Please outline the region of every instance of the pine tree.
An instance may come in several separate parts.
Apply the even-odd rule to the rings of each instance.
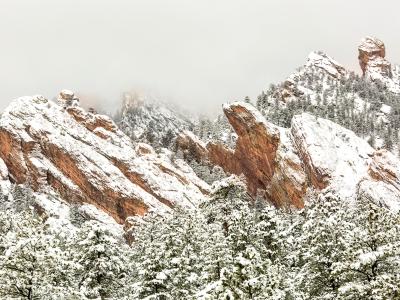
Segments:
[[[298,242],[297,251],[299,258],[299,276],[296,283],[297,285],[296,290],[298,294],[302,294],[308,299],[337,299],[340,288],[343,282],[343,271],[341,267],[344,262],[343,252],[350,246],[347,238],[354,228],[353,224],[347,221],[346,212],[346,208],[344,202],[332,193],[328,193],[325,195],[321,195],[318,200],[310,204],[303,212],[304,222],[301,229],[302,234]]]
[[[136,290],[136,297],[140,299],[146,298],[149,299],[168,299],[167,276],[165,273],[166,268],[165,265],[166,261],[164,253],[166,240],[163,238],[165,233],[163,229],[165,218],[151,214],[145,218],[142,225],[135,230],[135,238],[132,257],[134,262],[134,267],[136,274],[135,282]]]
[[[97,298],[106,299],[117,296],[119,290],[125,286],[124,282],[129,276],[129,267],[127,261],[127,252],[122,244],[117,242],[113,236],[105,229],[97,223],[88,221],[79,232],[74,243],[74,260],[77,264],[75,272],[79,275],[77,277],[78,281],[77,285],[82,294],[89,298]]]
[[[211,242],[206,253],[206,270],[209,275],[207,279],[209,285],[213,287],[209,292],[208,296],[218,299],[263,299],[276,296],[281,293],[279,286],[280,282],[279,269],[269,258],[261,255],[265,252],[259,250],[263,247],[263,238],[257,235],[258,231],[254,231],[256,220],[252,205],[252,198],[248,195],[244,186],[234,176],[227,180],[215,191],[211,200],[202,206],[209,224],[215,231],[212,236]]]
[[[0,297],[6,298],[37,299],[43,299],[50,295],[54,297],[63,297],[63,295],[68,295],[72,298],[78,295],[75,293],[70,272],[70,259],[64,248],[66,242],[64,238],[52,232],[47,232],[47,226],[39,217],[35,216],[33,212],[25,211],[18,213],[14,212],[11,219],[9,214],[0,213],[0,223],[2,224],[2,236],[1,240],[2,248],[6,250],[1,253],[0,272]],[[6,227],[6,232],[3,231]]]
[[[352,239],[351,245],[344,254],[347,260],[347,264],[343,268],[348,270],[346,277],[346,284],[342,287],[341,295],[343,299],[353,299],[357,298],[368,299],[400,299],[400,263],[400,220],[399,216],[394,214],[386,209],[361,197],[357,203],[357,207],[352,211],[351,218],[356,225],[352,233],[347,236]]]
[[[170,128],[161,139],[161,146],[165,148],[169,148],[169,147],[173,141],[175,136],[174,135],[173,131]]]

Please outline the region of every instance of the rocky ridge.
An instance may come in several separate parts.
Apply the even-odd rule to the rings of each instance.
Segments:
[[[177,114],[174,110],[147,102],[141,98],[126,97],[117,125],[109,117],[79,108],[79,101],[71,91],[62,90],[55,104],[41,96],[19,98],[11,103],[0,118],[0,173],[2,185],[11,182],[28,184],[37,192],[47,193],[49,188],[68,202],[90,204],[106,212],[122,225],[128,216],[141,216],[151,211],[162,213],[177,205],[194,208],[209,192],[209,186],[195,175],[192,169],[182,160],[178,159],[168,150],[157,145],[157,151],[151,146],[143,142],[147,131],[155,132],[154,140],[160,142],[170,131],[169,143],[177,136],[177,146],[187,152],[194,153],[198,159],[222,167],[225,172],[246,176],[249,192],[254,196],[261,195],[279,207],[303,207],[305,194],[311,189],[319,191],[330,189],[345,199],[364,197],[396,210],[400,210],[400,163],[392,154],[384,150],[375,150],[351,131],[323,118],[317,118],[305,113],[294,116],[288,129],[269,123],[262,114],[250,104],[237,102],[223,106],[224,114],[235,133],[226,134],[230,142],[202,141],[189,131],[184,131],[193,125],[188,119]],[[325,87],[345,81],[354,75],[323,52],[313,52],[309,56],[305,65],[276,89],[271,99],[277,99],[284,106],[305,96],[315,105],[329,105],[338,94],[327,94],[326,103],[321,103],[318,97],[326,92]],[[383,43],[370,39],[359,45],[360,63],[366,77],[383,82],[388,79],[395,83],[396,73],[390,65],[376,63],[385,59],[385,49]],[[371,105],[356,93],[350,92],[344,96],[352,97],[355,108],[360,112]],[[383,124],[389,124],[387,117],[391,112],[391,107],[382,103],[378,116]],[[318,81],[318,88],[312,89],[300,83],[303,78],[308,78],[312,72]]]
[[[331,57],[321,51],[315,51],[310,53],[304,65],[296,72],[290,75],[281,85],[274,96],[285,102],[293,100],[300,96],[310,96],[313,103],[317,104],[316,101],[317,94],[321,95],[324,90],[324,86],[332,84],[326,81],[336,82],[341,80],[345,80],[354,75],[351,71],[346,68]],[[362,39],[358,49],[358,58],[363,77],[372,81],[381,83],[391,91],[395,93],[400,93],[400,74],[398,65],[393,65],[385,59],[386,53],[386,49],[384,43],[379,39],[371,37],[367,37]],[[317,74],[328,75],[321,84],[322,84],[320,91],[315,91],[297,83],[301,78],[308,77],[316,71]],[[319,77],[325,77],[320,75]]]
[[[185,151],[193,151],[199,159],[221,166],[226,172],[246,176],[249,192],[255,196],[260,192],[265,192],[265,198],[279,207],[294,207],[301,208],[304,204],[304,196],[310,188],[320,191],[330,189],[345,199],[354,199],[358,197],[366,197],[373,201],[378,202],[396,211],[400,210],[400,162],[391,154],[384,150],[375,151],[367,142],[357,136],[352,132],[328,120],[318,118],[306,113],[294,116],[291,128],[287,129],[276,126],[270,123],[250,104],[240,102],[224,105],[224,112],[238,136],[238,140],[234,149],[227,148],[221,144],[213,142],[206,144],[199,143],[191,134],[182,133],[177,140],[179,147]]]
[[[142,215],[150,211],[163,212],[178,204],[185,207],[194,207],[208,192],[209,186],[197,177],[188,165],[181,160],[172,161],[170,151],[164,150],[157,155],[151,146],[141,143],[133,145],[131,141],[115,124],[109,117],[88,112],[76,105],[64,108],[40,96],[20,98],[12,102],[3,113],[0,120],[0,141],[1,175],[12,182],[28,184],[37,192],[45,192],[50,188],[56,191],[68,202],[87,203],[92,204],[111,215],[119,223],[123,223],[128,216]]]
[[[398,138],[398,129],[400,125],[399,111],[400,95],[400,75],[398,65],[392,65],[385,59],[386,51],[384,43],[374,38],[367,38],[362,40],[358,50],[360,66],[363,72],[361,76],[347,69],[322,52],[312,52],[309,56],[306,63],[289,76],[285,81],[276,85],[272,85],[260,94],[257,100],[257,108],[268,118],[279,126],[290,127],[290,122],[294,114],[306,112],[331,120],[353,131],[367,141],[376,148],[387,148],[397,154],[400,148],[395,145]],[[385,65],[378,63],[380,61],[386,61]]]

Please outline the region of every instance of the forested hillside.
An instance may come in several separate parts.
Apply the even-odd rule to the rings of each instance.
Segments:
[[[308,112],[321,117],[329,119],[353,131],[358,135],[367,139],[372,146],[384,147],[390,150],[398,149],[400,121],[400,95],[390,91],[380,82],[373,83],[353,73],[338,80],[319,67],[307,68],[307,72],[300,72],[294,78],[294,83],[297,88],[301,88],[306,91],[294,99],[284,100],[280,92],[282,85],[272,85],[257,98],[256,107],[270,120],[275,124],[286,127],[290,127],[290,123],[293,116],[302,112]]]

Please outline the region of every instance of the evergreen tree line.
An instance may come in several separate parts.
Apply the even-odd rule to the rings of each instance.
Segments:
[[[31,208],[18,211],[0,210],[0,298],[35,299],[380,299],[400,299],[400,216],[364,198],[344,201],[331,192],[316,196],[310,193],[308,203],[303,210],[289,213],[266,205],[264,201],[250,197],[242,183],[233,177],[215,185],[213,195],[196,210],[175,209],[170,215],[159,216],[149,215],[134,224],[133,243],[129,246],[116,238],[97,222],[84,220],[76,230],[62,231],[52,229],[43,217],[38,216]]]
[[[298,91],[297,97],[293,100],[286,101],[278,91],[283,88],[284,83],[280,86],[271,85],[267,91],[258,96],[256,106],[268,119],[279,126],[290,127],[291,120],[294,115],[304,112],[308,112],[317,116],[331,120],[353,131],[362,138],[367,138],[372,146],[376,146],[376,140],[379,136],[382,141],[382,146],[390,150],[399,149],[400,108],[400,96],[389,91],[379,82],[370,82],[353,73],[338,80],[318,68],[314,67],[294,77],[294,89]],[[382,118],[383,113],[380,111],[382,104],[388,105],[392,110]],[[310,92],[301,93],[298,89],[299,85]]]

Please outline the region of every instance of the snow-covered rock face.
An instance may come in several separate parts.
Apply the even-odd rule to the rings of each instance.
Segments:
[[[0,156],[8,169],[10,179],[17,183],[27,183],[36,191],[44,190],[50,186],[60,194],[66,201],[92,204],[112,215],[116,221],[122,223],[127,216],[142,215],[151,210],[162,212],[177,204],[191,208],[202,199],[209,189],[208,185],[194,175],[190,167],[180,160],[170,161],[171,153],[166,150],[157,155],[148,144],[134,149],[129,138],[119,130],[112,120],[106,116],[89,113],[76,106],[64,108],[40,96],[20,98],[12,102],[2,115],[0,121]],[[2,170],[2,176],[6,176],[7,172]]]
[[[353,197],[356,195],[357,184],[367,175],[368,169],[374,150],[362,139],[356,136],[353,132],[342,127],[328,120],[317,118],[308,114],[302,114],[294,117],[292,121],[291,134],[292,140],[303,163],[305,171],[312,185],[318,189],[322,189],[329,186],[340,193],[345,198]]]
[[[359,61],[364,77],[369,79],[373,81],[379,81],[384,84],[387,88],[393,92],[398,93],[400,92],[400,83],[398,79],[398,72],[397,67],[393,69],[390,63],[385,59],[386,51],[384,43],[380,40],[376,38],[372,37],[365,37],[361,42],[358,48],[359,54]]]
[[[331,57],[320,51],[315,51],[310,53],[305,64],[287,78],[283,83],[279,84],[277,89],[268,101],[272,103],[278,98],[283,106],[288,102],[293,101],[297,101],[301,98],[309,98],[312,104],[316,106],[320,106],[322,101],[320,100],[325,98],[326,104],[330,104],[339,95],[330,95],[329,89],[333,86],[339,85],[355,75],[348,70]],[[375,38],[367,37],[362,40],[358,48],[359,55],[358,60],[363,73],[363,77],[375,82],[381,83],[390,91],[394,93],[400,93],[400,67],[396,65],[391,65],[385,58],[386,49],[383,42]],[[356,107],[361,111],[365,105],[370,105],[359,95],[351,91],[346,91],[346,97],[350,99],[354,99]],[[304,84],[303,80],[318,83],[317,88],[310,88],[309,84]]]
[[[374,153],[372,161],[369,166],[368,173],[373,180],[364,179],[360,183],[358,192],[376,203],[381,203],[395,211],[400,212],[400,164],[398,159],[391,153],[385,150],[379,150]]]
[[[309,54],[305,67],[317,67],[324,70],[325,71],[332,76],[336,78],[339,78],[347,74],[347,70],[341,65],[336,61],[324,53],[320,52],[313,52]]]
[[[197,147],[192,146],[188,147],[197,151],[199,157],[203,156],[210,161],[221,166],[225,171],[239,175],[244,174],[248,183],[249,191],[254,195],[260,190],[266,192],[266,197],[276,205],[282,207],[292,206],[299,207],[304,206],[303,197],[309,187],[318,190],[331,189],[344,199],[354,199],[361,196],[367,196],[372,201],[378,202],[394,209],[400,208],[400,162],[386,150],[375,151],[362,139],[358,137],[352,132],[328,120],[315,117],[305,113],[295,116],[292,121],[292,127],[288,129],[280,128],[268,122],[255,108],[248,104],[240,102],[224,105],[224,111],[229,121],[238,135],[238,139],[235,150],[229,149],[219,144],[212,144],[202,145],[195,140],[191,140]],[[187,145],[191,135],[185,135]],[[383,195],[373,191],[384,191]]]

